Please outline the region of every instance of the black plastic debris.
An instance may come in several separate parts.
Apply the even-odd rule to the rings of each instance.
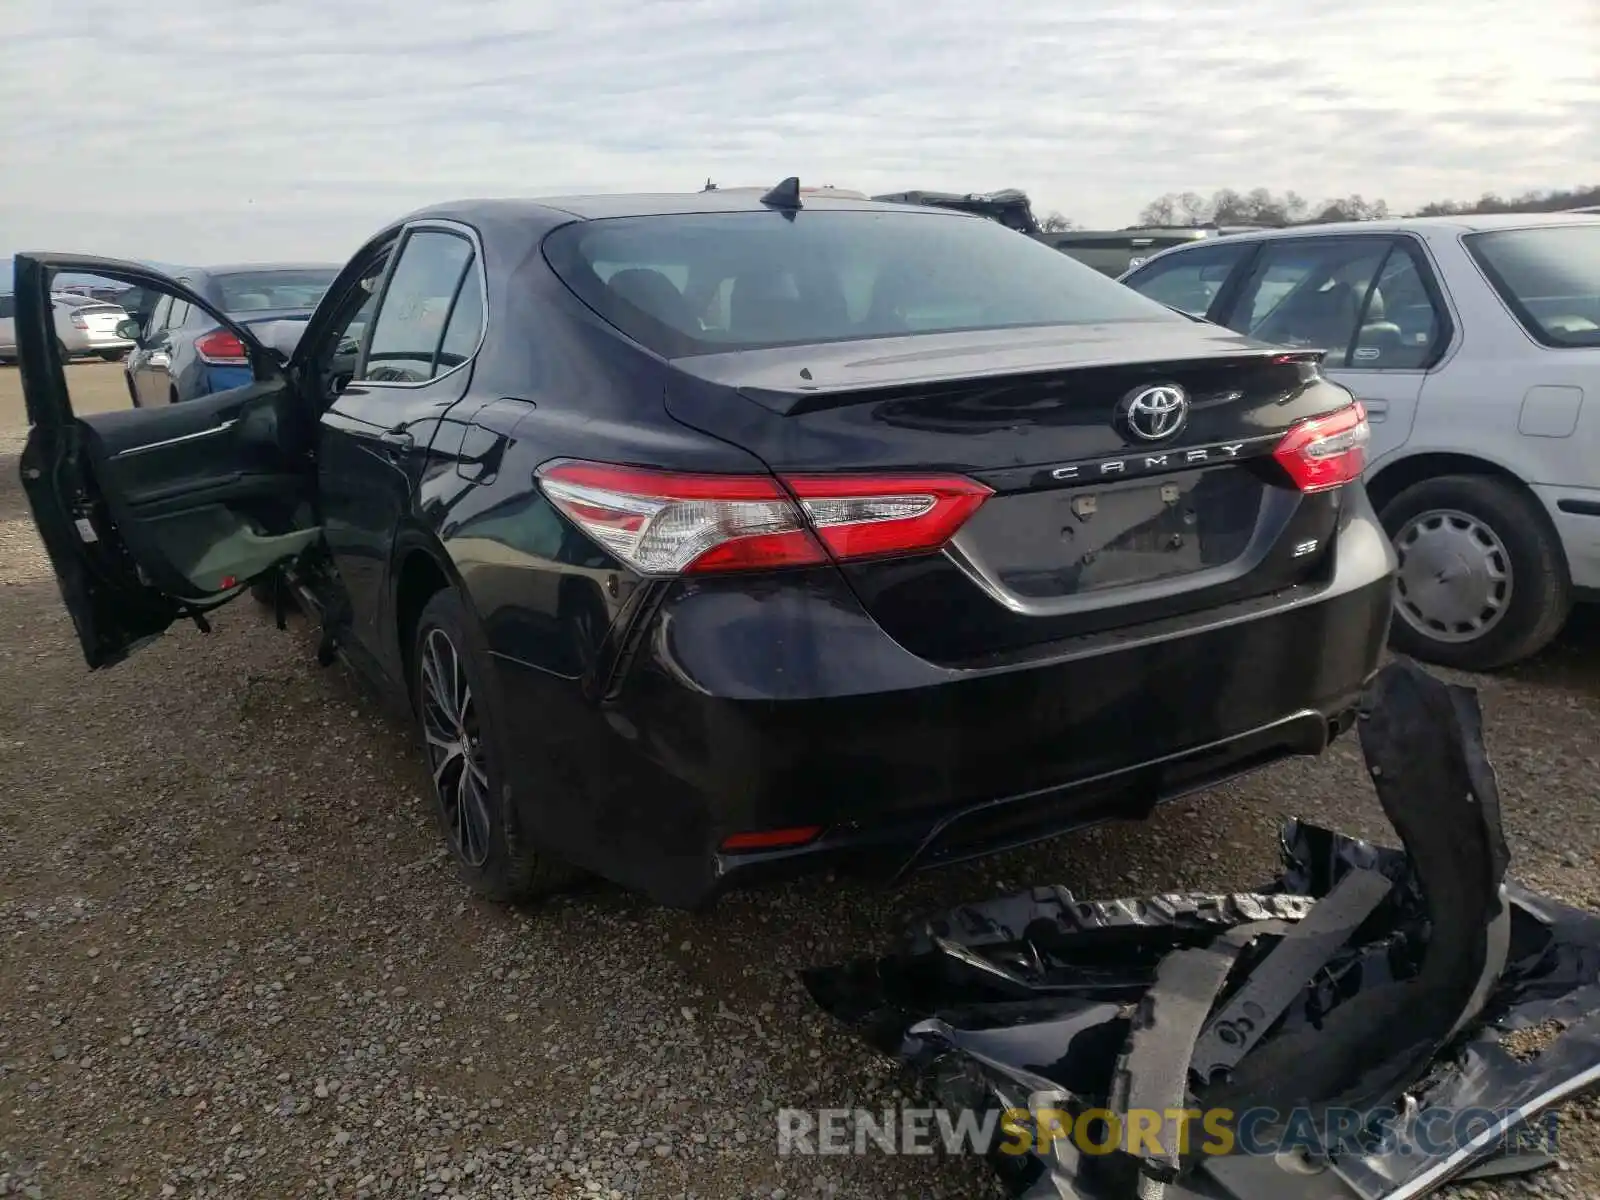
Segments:
[[[1085,903],[1058,886],[959,908],[911,928],[893,954],[806,971],[804,981],[815,1000],[878,1049],[901,1058],[942,1110],[1002,1115],[1013,1137],[988,1144],[989,1159],[1014,1194],[1030,1198],[1269,1200],[1402,1200],[1427,1194],[1453,1179],[1534,1171],[1552,1161],[1540,1114],[1568,1096],[1600,1084],[1600,919],[1505,881],[1508,856],[1475,694],[1400,661],[1380,671],[1364,701],[1359,740],[1379,799],[1405,849],[1387,849],[1293,820],[1283,831],[1280,877],[1248,895],[1170,895]],[[1537,1054],[1514,1053],[1505,1035],[1537,1030],[1552,1037]]]

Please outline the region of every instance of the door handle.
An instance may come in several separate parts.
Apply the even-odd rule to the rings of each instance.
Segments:
[[[1361,398],[1361,402],[1367,413],[1369,420],[1377,422],[1381,422],[1386,419],[1390,403],[1386,400]]]
[[[381,432],[378,439],[383,446],[397,452],[409,451],[414,445],[414,438],[402,425]]]

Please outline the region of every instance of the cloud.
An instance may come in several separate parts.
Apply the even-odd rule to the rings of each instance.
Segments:
[[[344,255],[379,225],[416,206],[459,196],[695,189],[709,176],[724,184],[766,183],[787,174],[867,190],[1025,188],[1041,210],[1060,209],[1081,222],[1122,225],[1162,191],[1264,186],[1320,197],[1359,191],[1403,207],[1443,197],[1595,182],[1600,175],[1600,12],[1591,0],[1549,0],[1534,19],[1499,0],[1300,0],[1263,17],[1247,0],[975,4],[968,0],[825,0],[782,6],[735,0],[592,0],[577,6],[529,0],[287,0],[131,9],[105,0],[10,7],[0,31],[0,239],[12,249],[38,246],[187,260]]]

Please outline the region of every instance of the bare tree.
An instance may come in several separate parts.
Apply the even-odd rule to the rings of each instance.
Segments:
[[[1076,228],[1075,223],[1058,211],[1053,210],[1040,220],[1040,228],[1046,232],[1064,232]]]
[[[1193,192],[1168,193],[1145,205],[1139,215],[1140,225],[1177,227],[1230,224],[1285,225],[1385,219],[1391,215],[1390,206],[1381,197],[1370,200],[1356,193],[1311,204],[1293,190],[1278,195],[1263,187],[1244,192],[1224,187],[1205,197]],[[1474,202],[1439,200],[1422,206],[1413,215],[1420,216],[1561,211],[1580,207],[1600,206],[1600,184],[1561,190],[1528,191],[1509,198],[1489,191]]]
[[[1436,201],[1423,206],[1413,215],[1428,216],[1497,213],[1549,212],[1600,205],[1600,185],[1588,185],[1570,189],[1534,191],[1525,192],[1512,198],[1504,198],[1495,193],[1486,193],[1476,202]]]
[[[1140,225],[1150,227],[1166,227],[1194,223],[1180,219],[1177,193],[1169,193],[1146,205],[1140,212],[1138,220]]]
[[[1256,188],[1246,194],[1232,189],[1220,189],[1207,199],[1195,192],[1169,193],[1144,206],[1139,219],[1143,225],[1184,227],[1214,224],[1251,224],[1284,225],[1304,219],[1311,206],[1293,190],[1279,196],[1264,188]]]
[[[1333,199],[1320,204],[1318,214],[1311,219],[1316,223],[1380,220],[1389,216],[1388,204],[1381,199],[1367,201],[1359,194],[1353,194],[1347,197]]]

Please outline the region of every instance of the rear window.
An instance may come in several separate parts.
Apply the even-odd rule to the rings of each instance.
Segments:
[[[617,218],[568,224],[547,237],[544,250],[553,269],[578,296],[625,333],[666,357],[809,343],[1028,326],[1184,319],[1033,239],[991,221],[952,214],[813,210],[790,215],[774,211]]]
[[[228,314],[283,309],[314,309],[337,275],[337,269],[324,270],[287,270],[229,274],[215,277],[214,281],[220,294],[221,308]]]
[[[1600,347],[1600,223],[1490,232],[1467,235],[1467,246],[1496,290],[1530,334],[1545,345],[1560,347]]]

